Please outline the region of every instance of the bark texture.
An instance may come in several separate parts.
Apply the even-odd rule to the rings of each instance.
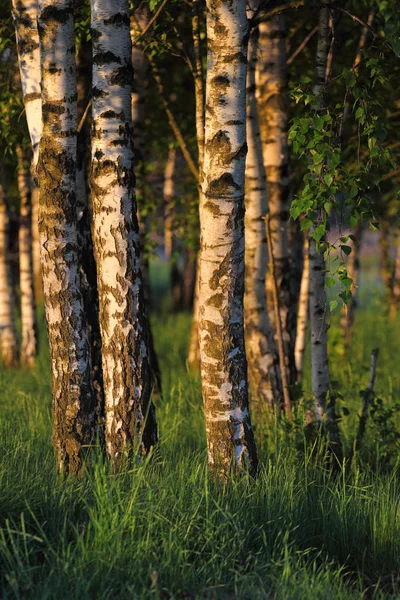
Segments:
[[[15,302],[13,288],[12,275],[9,254],[9,210],[4,188],[0,180],[0,345],[1,359],[4,367],[8,368],[17,366],[18,362],[18,340],[16,328],[14,310]]]
[[[268,316],[266,296],[266,275],[268,263],[268,249],[265,226],[265,219],[268,209],[267,185],[263,159],[255,93],[256,89],[255,77],[257,57],[257,42],[254,32],[250,39],[248,54],[247,93],[247,106],[246,121],[248,152],[246,157],[245,214],[245,289],[244,306],[246,345],[249,379],[252,387],[253,397],[252,407],[259,418],[264,414],[273,412],[282,395],[282,391],[280,379],[279,358],[274,338],[274,333]]]
[[[91,385],[91,369],[89,341],[80,286],[76,216],[76,95],[73,0],[39,0],[39,21],[42,87],[43,133],[40,143],[38,173],[40,191],[39,224],[45,307],[51,355],[53,391],[53,441],[60,470],[72,474],[80,474],[87,450],[96,440],[96,407]]]
[[[264,165],[266,170],[271,233],[280,308],[280,317],[282,326],[286,368],[290,384],[294,383],[296,378],[294,358],[294,350],[296,319],[295,315],[296,299],[292,297],[293,287],[291,283],[291,266],[288,239],[289,233],[289,223],[290,195],[287,130],[288,126],[288,103],[286,53],[286,25],[284,16],[278,15],[259,25],[259,46],[260,58],[257,64],[257,90],[261,137],[263,148]],[[273,285],[270,276],[267,276],[267,289],[268,311],[275,334],[276,326],[273,305]]]
[[[91,373],[93,390],[96,398],[97,418],[101,442],[104,443],[104,395],[102,365],[102,348],[99,321],[99,304],[97,286],[97,274],[91,230],[91,220],[90,193],[88,185],[88,164],[90,156],[90,119],[85,119],[77,137],[76,199],[78,247],[81,289],[88,329],[89,345],[91,352]],[[77,120],[79,125],[87,109],[91,88],[91,43],[82,40],[77,55]]]
[[[204,156],[205,126],[205,85],[203,69],[203,57],[200,28],[202,11],[204,10],[204,0],[194,0],[193,5],[192,30],[194,54],[194,72],[195,94],[196,118],[196,131],[198,154],[198,168],[200,181],[202,176]],[[198,255],[196,262],[196,279],[194,287],[193,304],[193,314],[189,345],[188,360],[188,365],[193,371],[199,368],[200,360],[200,353],[198,329],[198,299],[200,268]],[[200,183],[198,187],[200,199],[202,192],[202,188]]]
[[[318,248],[313,236],[315,225],[309,229],[309,270],[310,276],[309,291],[311,342],[311,356],[312,388],[314,400],[314,417],[319,424],[324,417],[324,428],[328,435],[331,453],[337,460],[336,466],[341,460],[341,446],[340,437],[335,410],[335,403],[334,398],[330,399],[329,405],[327,405],[327,397],[330,383],[328,359],[327,318],[327,308],[325,278],[325,264],[323,248]],[[313,90],[316,100],[317,110],[323,111],[325,105],[324,98],[326,87],[327,64],[330,47],[330,12],[327,7],[320,8],[318,38],[316,59],[315,80]]]
[[[37,303],[43,302],[43,288],[41,264],[40,253],[40,240],[38,223],[39,213],[39,189],[36,182],[36,177],[31,171],[31,177],[32,183],[31,192],[32,214],[32,253],[33,261],[34,283],[35,298]]]
[[[199,301],[199,331],[202,385],[207,437],[209,464],[215,475],[227,476],[232,466],[239,470],[246,466],[253,475],[257,469],[257,457],[248,407],[247,367],[244,340],[243,311],[244,277],[244,196],[246,144],[246,71],[248,30],[245,0],[207,0],[207,27],[208,40],[205,144],[200,211],[201,242]]]
[[[103,357],[103,369],[106,417],[106,448],[116,467],[122,455],[144,455],[157,440],[157,432],[154,407],[151,402],[151,377],[142,280],[140,269],[140,242],[135,198],[133,165],[131,89],[133,77],[128,0],[92,0],[93,88],[92,176],[91,180],[93,211],[93,237],[97,270]]]
[[[295,350],[295,361],[298,381],[301,381],[303,376],[303,367],[308,317],[309,307],[309,268],[308,245],[308,239],[306,235],[304,238],[304,249],[303,254],[304,258],[303,265],[303,269],[298,307]]]
[[[42,132],[41,72],[40,61],[40,52],[38,28],[37,22],[38,10],[38,0],[13,0],[13,15],[16,31],[18,55],[24,103],[29,132],[33,150],[33,164],[37,164],[38,157],[39,143]]]
[[[174,175],[176,163],[176,149],[172,145],[169,149],[167,161],[165,166],[164,177],[163,195],[164,201],[164,247],[165,257],[167,261],[171,261],[174,251],[173,211],[173,206],[175,195]]]
[[[18,169],[18,186],[20,202],[19,243],[19,265],[20,285],[21,307],[21,363],[29,367],[33,367],[36,359],[38,347],[37,329],[36,306],[34,287],[34,278],[32,244],[32,185],[29,164],[26,156],[21,147],[17,147]]]

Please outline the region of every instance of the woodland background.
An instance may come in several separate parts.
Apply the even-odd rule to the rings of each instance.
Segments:
[[[283,355],[275,350],[274,366],[289,379],[285,397],[282,381],[275,392],[268,374],[267,392],[259,392],[251,371],[261,372],[246,346],[251,387],[249,401],[258,461],[257,469],[239,463],[216,473],[207,464],[207,441],[197,345],[193,353],[193,315],[196,303],[196,260],[199,251],[198,120],[195,83],[204,85],[207,73],[206,18],[219,2],[153,1],[129,5],[135,76],[132,99],[139,95],[140,119],[134,122],[136,197],[140,220],[145,299],[159,371],[153,362],[152,394],[158,428],[158,444],[150,444],[139,462],[128,454],[120,464],[111,451],[104,452],[100,431],[87,462],[81,459],[72,477],[61,476],[56,468],[52,438],[59,458],[63,432],[54,434],[54,399],[38,249],[35,175],[28,177],[32,155],[20,81],[11,1],[0,6],[0,347],[0,569],[2,598],[400,598],[399,498],[400,380],[398,365],[400,286],[399,197],[398,193],[400,9],[397,2],[380,0],[337,1],[328,6],[315,2],[264,3],[247,5],[254,29],[283,41],[285,86],[278,89],[278,102],[263,103],[258,90],[260,126],[284,109],[288,122],[281,132],[288,145],[288,165],[280,183],[289,195],[279,202],[291,211],[281,217],[288,228],[288,263],[275,261],[277,291],[280,299]],[[320,426],[317,418],[315,382],[311,374],[310,324],[306,324],[305,349],[294,369],[294,343],[283,310],[291,311],[299,328],[300,288],[309,239],[324,259],[323,284],[330,377]],[[82,1],[74,6],[79,118],[85,153],[85,180],[89,181],[92,86],[90,4]],[[27,252],[32,252],[38,343],[26,347],[21,309],[21,282],[24,246],[20,234],[32,222],[33,236]],[[316,78],[323,8],[328,11],[324,80],[318,92]],[[276,304],[268,259],[262,266],[268,281],[265,308],[276,327]],[[256,58],[268,74],[269,63],[261,51],[262,39],[251,36]],[[193,16],[198,18],[201,69],[199,74],[193,34]],[[143,13],[151,24],[142,36],[137,27]],[[228,448],[234,458],[236,428],[220,433],[235,440]],[[287,279],[297,291],[286,301]],[[270,33],[284,27],[285,35]]]

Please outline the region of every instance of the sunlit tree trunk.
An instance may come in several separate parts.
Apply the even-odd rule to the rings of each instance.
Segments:
[[[288,243],[290,196],[287,131],[288,127],[288,102],[286,52],[286,27],[284,15],[278,15],[259,25],[259,59],[257,63],[257,89],[260,130],[263,148],[264,165],[266,170],[271,233],[280,308],[280,318],[282,327],[285,361],[289,382],[294,384],[296,376],[294,360],[294,351],[296,320],[295,316],[296,306],[296,299],[292,297],[290,252]],[[273,284],[270,276],[267,276],[267,289],[268,311],[275,334],[277,329],[273,307]]]
[[[42,131],[41,86],[40,55],[39,38],[37,22],[38,10],[38,0],[13,0],[13,14],[16,32],[18,55],[20,70],[23,95],[26,117],[34,155],[33,161],[36,166],[38,158],[39,143]]]
[[[33,177],[37,162],[40,138],[42,133],[41,82],[40,51],[38,30],[37,26],[38,6],[38,0],[13,0],[13,15],[16,32],[18,56],[25,112],[33,151],[32,172]],[[42,300],[43,296],[40,260],[40,248],[38,226],[39,193],[33,178],[31,201],[32,205],[33,265],[35,280],[35,295],[38,300]]]
[[[43,290],[42,275],[40,255],[40,240],[38,224],[39,212],[39,189],[34,181],[34,178],[31,171],[32,186],[31,189],[32,217],[32,255],[33,261],[34,283],[34,289],[36,301],[38,303],[43,301]]]
[[[144,455],[157,440],[157,433],[154,408],[151,402],[151,377],[142,281],[140,269],[140,242],[135,198],[133,164],[131,95],[133,74],[132,64],[129,13],[127,0],[92,0],[93,88],[92,176],[91,181],[93,209],[93,238],[97,268],[102,344],[106,418],[106,443],[108,452],[117,467],[121,456],[136,452],[138,456]]]
[[[96,405],[91,386],[91,370],[89,341],[80,286],[76,216],[76,96],[73,0],[39,0],[39,20],[42,88],[43,132],[40,143],[38,170],[40,192],[39,225],[45,306],[51,355],[53,394],[53,441],[60,470],[73,474],[81,472],[86,451],[96,440]]]
[[[3,366],[7,368],[17,366],[18,362],[18,340],[16,328],[14,310],[15,302],[9,253],[9,212],[8,205],[2,181],[0,181],[0,353]],[[0,167],[0,174],[3,179]]]
[[[176,161],[176,148],[170,146],[164,172],[164,184],[163,188],[164,206],[164,246],[165,256],[168,261],[170,261],[173,255],[174,250],[173,237],[174,239],[173,224],[173,206],[175,195],[175,186],[174,177]]]
[[[32,205],[31,200],[32,186],[29,163],[26,155],[20,146],[17,147],[18,170],[18,186],[20,201],[19,244],[19,262],[20,284],[21,308],[21,364],[31,367],[34,366],[37,354],[37,329],[36,306],[34,288],[34,280],[32,246]]]
[[[265,218],[268,211],[267,186],[263,160],[255,93],[255,74],[257,58],[257,43],[254,32],[249,42],[247,84],[247,137],[248,151],[246,159],[245,214],[245,289],[244,305],[246,346],[249,378],[253,393],[253,407],[258,418],[267,413],[272,413],[282,395],[279,366],[279,358],[274,339],[274,335],[267,311],[266,292],[265,282],[268,263],[268,250],[265,227]]]
[[[198,155],[198,168],[201,180],[204,158],[205,120],[205,83],[202,62],[203,56],[201,38],[201,15],[204,8],[204,0],[194,0],[193,5],[192,30],[194,54],[194,72],[195,94],[196,118],[196,131]],[[196,263],[196,280],[194,288],[193,309],[193,313],[188,356],[188,364],[191,369],[195,370],[199,368],[200,360],[200,353],[198,329],[198,297],[200,272],[198,255]],[[199,185],[199,199],[202,193],[201,185]]]
[[[304,242],[304,249],[303,254],[304,258],[299,300],[298,307],[296,335],[295,352],[295,361],[298,381],[301,381],[303,376],[303,367],[308,317],[309,305],[309,268],[308,245],[308,239],[305,235]]]
[[[199,302],[199,331],[202,385],[207,437],[209,464],[215,474],[226,475],[232,466],[240,469],[246,465],[252,474],[257,470],[256,451],[248,407],[247,367],[244,340],[243,311],[244,277],[244,196],[246,144],[246,72],[248,31],[245,0],[207,0],[207,27],[208,41],[205,144],[200,205],[201,240]]]

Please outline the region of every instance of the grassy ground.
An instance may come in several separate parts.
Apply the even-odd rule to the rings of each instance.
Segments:
[[[242,599],[275,598],[299,599],[400,598],[400,523],[398,512],[400,502],[398,401],[400,394],[400,370],[398,366],[399,321],[389,326],[376,298],[370,297],[358,314],[353,345],[345,356],[335,318],[330,331],[333,383],[341,395],[338,400],[343,435],[347,454],[352,450],[361,400],[359,392],[367,385],[370,349],[378,345],[381,350],[373,414],[362,451],[349,470],[333,477],[307,444],[300,427],[291,432],[284,424],[277,428],[257,428],[262,469],[256,482],[245,478],[223,485],[210,482],[207,476],[204,431],[199,380],[188,375],[185,364],[190,316],[159,313],[152,321],[163,373],[164,398],[156,400],[161,439],[159,450],[147,463],[113,476],[99,454],[83,481],[60,481],[56,476],[51,445],[50,381],[48,352],[43,342],[38,368],[32,373],[20,371],[0,372],[0,598],[67,599],[203,598]],[[310,385],[306,377],[300,405],[309,401]]]

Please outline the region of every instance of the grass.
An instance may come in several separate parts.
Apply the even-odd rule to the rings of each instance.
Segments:
[[[159,449],[149,461],[113,476],[99,453],[82,481],[61,481],[56,475],[51,443],[51,389],[48,352],[44,340],[38,365],[34,372],[0,370],[0,598],[26,599],[131,599],[142,598],[301,599],[400,598],[400,536],[399,425],[397,405],[400,389],[398,362],[399,321],[389,326],[377,299],[370,299],[358,313],[354,341],[345,356],[336,317],[330,330],[332,378],[341,395],[337,401],[347,454],[352,450],[361,400],[358,392],[367,386],[370,350],[377,345],[381,349],[376,387],[377,397],[362,451],[348,471],[332,477],[323,461],[317,460],[299,428],[292,432],[283,424],[274,430],[257,429],[262,469],[256,482],[245,477],[223,484],[210,481],[207,475],[204,428],[199,379],[190,377],[184,364],[191,319],[187,314],[154,316],[153,329],[163,373],[164,397],[156,401],[161,438]],[[306,376],[302,403],[309,398],[310,384]]]

